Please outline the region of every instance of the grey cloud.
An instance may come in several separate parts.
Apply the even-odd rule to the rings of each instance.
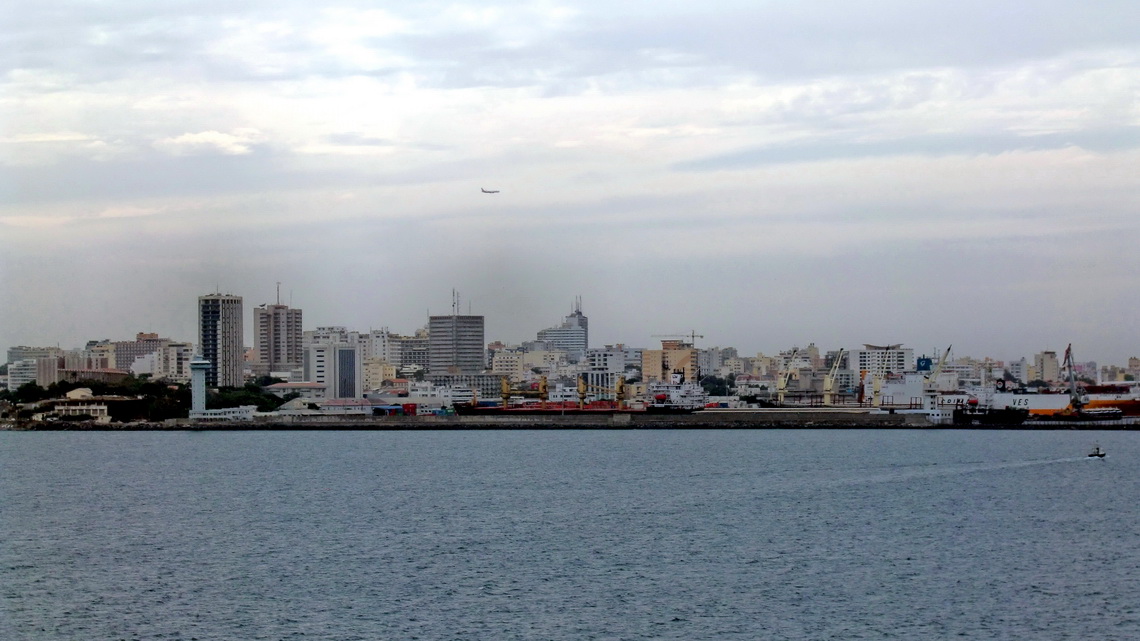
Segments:
[[[393,141],[386,139],[366,136],[362,134],[354,132],[341,133],[331,134],[325,137],[326,141],[335,145],[350,146],[362,146],[389,147],[394,145]]]
[[[411,60],[408,67],[366,69],[329,56],[320,47],[296,35],[267,41],[267,56],[281,56],[279,61],[241,58],[249,52],[217,52],[213,47],[226,33],[226,18],[288,22],[301,28],[317,19],[321,10],[302,3],[121,3],[66,7],[51,3],[23,3],[6,24],[1,68],[67,69],[81,82],[145,73],[170,73],[210,80],[243,80],[380,75],[412,70],[433,86],[552,86],[573,89],[575,79],[621,76],[625,83],[682,86],[716,83],[744,73],[768,80],[947,66],[993,66],[1026,59],[1056,56],[1069,51],[1134,46],[1140,41],[1140,4],[1124,0],[1104,0],[1079,3],[1057,0],[1021,5],[970,0],[954,3],[884,0],[864,4],[833,0],[808,4],[745,3],[737,9],[662,11],[656,3],[634,4],[617,13],[608,5],[577,5],[581,16],[555,27],[533,26],[524,46],[509,46],[494,29],[455,31],[434,30],[440,3],[386,8],[416,25],[416,34],[374,39],[367,44],[378,50]],[[109,35],[106,45],[90,42],[96,29]],[[521,9],[512,19],[523,25],[525,16]]]
[[[1083,131],[1024,136],[1009,133],[942,135],[920,135],[901,139],[864,142],[855,142],[843,140],[817,140],[753,148],[694,160],[676,164],[673,168],[680,171],[710,171],[739,169],[756,166],[906,155],[939,156],[956,155],[993,155],[1016,151],[1036,151],[1074,146],[1100,153],[1107,153],[1138,148],[1140,144],[1140,127],[1125,127],[1120,129]]]

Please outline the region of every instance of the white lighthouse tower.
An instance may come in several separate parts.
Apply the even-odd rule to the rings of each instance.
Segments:
[[[196,355],[190,364],[191,374],[191,381],[192,403],[189,418],[196,418],[205,415],[206,405],[206,378],[207,372],[212,368],[212,363],[200,356]]]

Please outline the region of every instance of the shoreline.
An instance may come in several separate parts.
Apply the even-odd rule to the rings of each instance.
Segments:
[[[9,431],[320,431],[446,431],[469,430],[589,430],[766,429],[821,429],[1016,430],[1039,431],[1068,430],[1098,430],[1115,431],[1140,430],[1140,425],[1128,420],[1071,422],[1055,421],[1029,421],[1015,425],[938,425],[929,423],[922,414],[852,414],[848,412],[763,410],[754,412],[699,412],[691,414],[645,415],[487,416],[458,415],[446,416],[314,416],[262,417],[247,421],[195,421],[179,419],[161,423],[136,422],[103,424],[62,422],[40,423],[9,423],[0,425],[0,430]]]

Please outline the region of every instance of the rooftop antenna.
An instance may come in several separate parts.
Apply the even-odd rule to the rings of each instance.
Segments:
[[[276,303],[279,307],[280,303],[280,286],[281,285],[280,281],[277,281],[276,284]]]

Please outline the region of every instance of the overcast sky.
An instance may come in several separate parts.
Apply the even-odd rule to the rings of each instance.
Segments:
[[[929,354],[953,342],[955,354],[1014,359],[1073,343],[1077,359],[1121,364],[1140,349],[1140,1],[930,0],[684,2],[295,2],[287,0],[4,2],[0,8],[0,345],[80,345],[92,338],[130,339],[140,330],[196,342],[196,298],[216,290],[243,295],[247,308],[274,300],[278,280],[286,302],[303,309],[306,328],[329,324],[412,333],[432,313],[449,312],[453,287],[471,312],[486,315],[487,339],[520,342],[559,322],[579,295],[591,323],[591,344],[654,345],[653,334],[699,332],[698,346],[735,346],[748,355],[815,343],[823,349],[898,342]]]

